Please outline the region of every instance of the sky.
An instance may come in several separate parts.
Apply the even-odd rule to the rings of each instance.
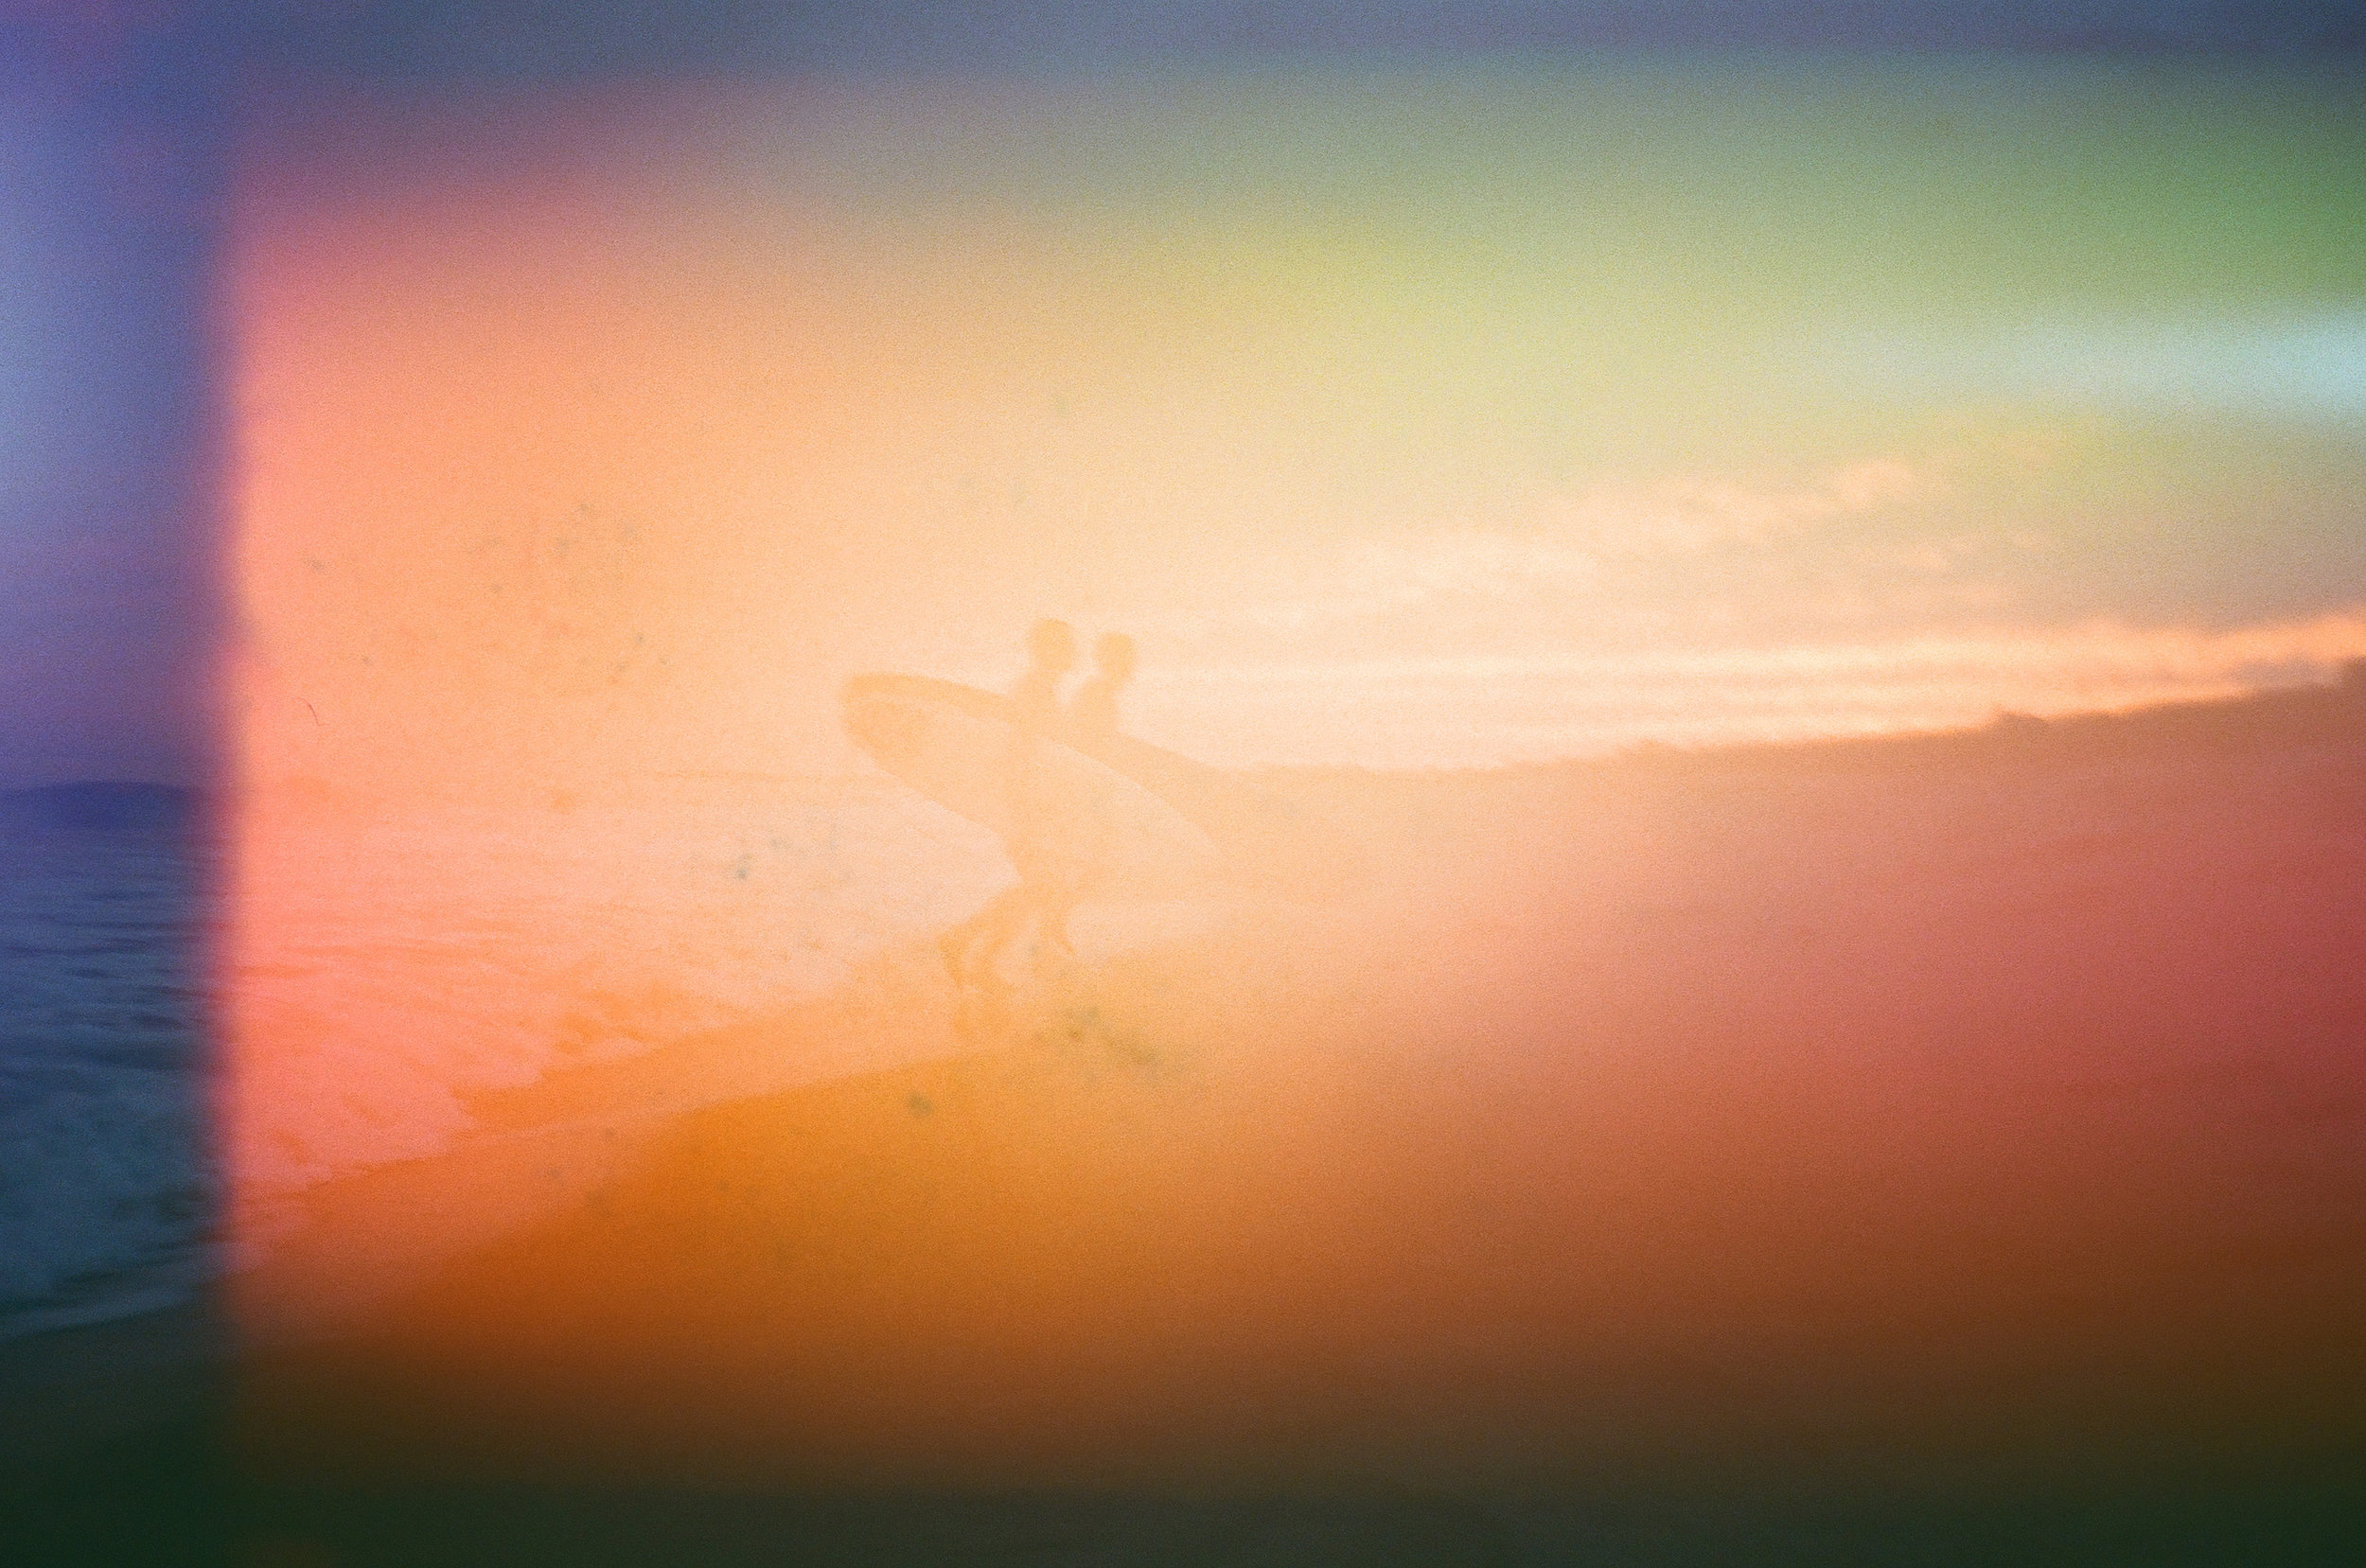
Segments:
[[[2327,679],[2366,650],[2366,292],[2356,75],[2292,62],[1887,56],[1341,62],[1025,77],[940,74],[279,97],[248,123],[233,211],[241,720],[257,779],[611,782],[669,771],[830,772],[851,766],[833,694],[855,672],[902,668],[1002,686],[1037,615],[1131,632],[1145,654],[1129,717],[1150,739],[1225,763],[1479,767],[1618,749],[1951,726]]]
[[[454,515],[498,501],[517,530],[682,513],[650,574],[576,567],[586,637],[662,643],[599,722],[538,696],[556,654],[487,653],[476,710],[532,709],[562,727],[664,735],[593,770],[683,759],[836,767],[826,690],[854,662],[1005,680],[1017,628],[1045,611],[1134,628],[1150,654],[1137,712],[1149,733],[1225,761],[1484,762],[1608,748],[1904,726],[2322,677],[2357,643],[2355,437],[2362,408],[2354,7],[2074,5],[903,7],[517,6],[17,3],[0,12],[0,785],[88,776],[197,778],[238,716],[219,712],[209,670],[320,685],[264,628],[237,541],[383,540],[396,497],[346,497],[344,525],[321,521],[340,465],[428,474]],[[337,689],[386,721],[346,759],[289,753],[270,769],[344,771],[422,730],[472,745],[454,689]],[[372,343],[414,373],[390,388],[301,347],[305,331]],[[504,344],[505,416],[434,356],[458,342]],[[439,441],[500,434],[520,461],[456,468]],[[664,389],[657,411],[580,383],[605,368]],[[412,571],[416,623],[459,578]],[[313,424],[254,412],[266,381]],[[287,499],[257,534],[256,485]],[[505,627],[574,622],[543,605]]]
[[[215,150],[207,107],[179,73],[131,54],[121,29],[32,33],[0,27],[0,787],[79,777],[186,780],[201,774],[212,743],[207,673],[220,606],[212,348],[206,302],[215,254]]]

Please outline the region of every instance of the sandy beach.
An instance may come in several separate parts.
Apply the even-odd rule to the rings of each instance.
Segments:
[[[261,1337],[242,1392],[241,1444],[264,1473],[857,1489],[1554,1486],[1626,1472],[1910,1486],[2325,1475],[2359,1450],[2366,1373],[2349,1330],[2366,1297],[2357,1041],[2366,1024],[2354,912],[2366,876],[2356,698],[2327,693],[2136,720],[1462,778],[1306,780],[1386,868],[1360,904],[1245,907],[1220,930],[1117,957],[955,1032],[950,986],[909,954],[874,988],[771,1028],[938,1031],[944,1048],[909,1065],[788,1089],[664,1102],[668,1081],[720,1083],[768,1053],[742,1032],[518,1092],[498,1116],[546,1130],[322,1189],[309,1201],[310,1241],[245,1298],[334,1329]],[[455,1205],[469,1216],[402,1279],[344,1295],[345,1254]]]
[[[2243,1561],[2265,1542],[2325,1555],[2353,1521],[2366,1379],[2353,1327],[2366,1305],[2358,899],[2366,885],[2366,732],[2354,694],[2322,692],[2117,720],[1473,775],[1294,774],[1280,781],[1369,851],[1372,874],[1351,901],[1241,901],[988,1003],[958,995],[928,943],[889,951],[818,1002],[470,1098],[477,1129],[447,1153],[326,1183],[273,1212],[276,1240],[211,1306],[29,1337],[0,1348],[12,1503],[37,1521],[35,1561],[1806,1561],[1924,1550]],[[812,1060],[875,1065],[800,1081]]]

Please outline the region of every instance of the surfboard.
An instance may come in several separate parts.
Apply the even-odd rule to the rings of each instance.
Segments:
[[[850,735],[881,766],[929,798],[1010,839],[1016,835],[1019,789],[1028,791],[1031,842],[1048,858],[1091,872],[1097,893],[1136,898],[1167,898],[1205,890],[1223,879],[1224,857],[1207,829],[1158,790],[1061,740],[1039,737],[1022,748],[1015,710],[1008,698],[974,688],[914,676],[869,675],[851,679],[842,696],[843,717]]]
[[[1351,848],[1280,798],[1241,777],[1128,736],[1091,741],[1037,738],[1028,753],[1034,842],[1055,857],[1097,867],[1090,898],[1152,900],[1193,896],[1233,888],[1307,896],[1336,892],[1357,860]],[[949,681],[909,675],[866,674],[850,678],[842,694],[842,718],[851,736],[880,766],[939,803],[1010,838],[1015,826],[1013,756],[1019,725],[1015,706],[1003,696]]]

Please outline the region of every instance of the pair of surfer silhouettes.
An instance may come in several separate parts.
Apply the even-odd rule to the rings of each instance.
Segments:
[[[1027,641],[1031,663],[1010,693],[1014,722],[1003,764],[1010,808],[1006,847],[1020,880],[938,940],[947,969],[961,985],[994,985],[998,960],[1033,924],[1035,935],[1033,957],[1037,972],[1048,972],[1074,958],[1067,928],[1068,913],[1108,876],[1111,824],[1106,807],[1061,791],[1043,764],[1047,746],[1067,743],[1087,748],[1117,734],[1117,695],[1135,672],[1136,653],[1131,638],[1117,632],[1099,637],[1092,649],[1096,668],[1063,707],[1059,685],[1077,661],[1075,632],[1062,621],[1045,620],[1033,627]]]

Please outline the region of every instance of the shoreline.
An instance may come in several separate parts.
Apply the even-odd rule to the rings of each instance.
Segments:
[[[531,1084],[467,1095],[477,1127],[435,1154],[348,1172],[291,1192],[254,1195],[258,1205],[241,1223],[274,1232],[254,1261],[227,1275],[223,1288],[251,1339],[273,1346],[327,1338],[451,1262],[598,1200],[673,1120],[699,1110],[927,1059],[956,1048],[949,1001],[914,1011],[905,995],[901,1031],[886,1038],[874,1028],[880,994],[914,990],[918,967],[934,962],[933,952],[911,947],[880,954],[829,995],[765,1016],[691,1032],[644,1052],[558,1066]],[[843,1042],[860,1035],[868,1048],[850,1048]]]
[[[251,1235],[268,1236],[254,1262],[226,1275],[224,1286],[249,1333],[269,1342],[327,1336],[449,1263],[597,1200],[675,1120],[715,1107],[936,1063],[975,1052],[956,1015],[956,998],[932,941],[923,938],[874,954],[830,993],[751,1018],[688,1032],[641,1052],[556,1066],[531,1084],[468,1092],[462,1099],[477,1125],[437,1153],[349,1172],[286,1193],[256,1194],[243,1222]],[[1179,923],[1165,906],[1080,924],[1079,947],[1115,962],[1173,943],[1199,941],[1239,917],[1238,907]],[[349,1244],[356,1235],[373,1239],[367,1250]]]

